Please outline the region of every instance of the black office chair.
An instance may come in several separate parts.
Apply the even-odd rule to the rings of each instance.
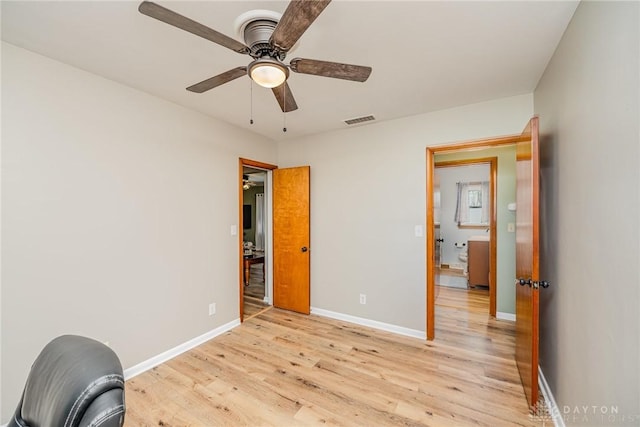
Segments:
[[[107,346],[95,340],[79,336],[65,335],[57,338],[47,344],[31,367],[22,397],[13,419],[8,423],[8,427],[121,427],[124,422],[125,411],[123,370],[117,355]]]

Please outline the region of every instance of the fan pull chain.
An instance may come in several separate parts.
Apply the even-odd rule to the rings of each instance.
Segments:
[[[282,84],[283,90],[283,132],[287,132],[286,123],[286,90],[285,86],[286,82]]]
[[[249,79],[250,83],[250,123],[251,125],[254,123],[253,118],[253,80],[251,79]]]

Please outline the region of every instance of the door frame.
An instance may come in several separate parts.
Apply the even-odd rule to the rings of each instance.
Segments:
[[[490,168],[489,172],[490,204],[489,219],[490,253],[489,298],[490,302],[489,307],[489,312],[492,317],[496,317],[496,297],[497,275],[497,230],[496,226],[497,220],[497,157],[483,157],[470,159],[435,162],[434,173],[436,168],[457,167],[475,165],[484,165],[488,164]],[[487,228],[483,226],[478,228]]]
[[[238,247],[238,275],[239,297],[239,314],[240,322],[244,322],[244,282],[243,278],[244,270],[244,266],[243,257],[244,253],[243,242],[243,204],[244,200],[243,177],[243,167],[253,167],[270,171],[279,168],[275,165],[239,157],[238,177]]]
[[[444,145],[435,146],[426,148],[426,226],[427,230],[426,249],[426,322],[427,340],[435,340],[435,255],[434,251],[435,245],[434,197],[435,157],[436,153],[449,153],[463,151],[471,151],[513,144],[523,140],[522,134],[513,135],[489,138],[470,140]],[[490,229],[490,238],[493,243],[496,239],[496,228],[495,226]]]

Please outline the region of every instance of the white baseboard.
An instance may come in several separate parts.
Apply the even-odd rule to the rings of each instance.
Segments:
[[[335,312],[319,308],[311,307],[311,314],[313,314],[321,316],[369,327],[419,339],[426,340],[426,332],[377,321],[368,319]]]
[[[496,315],[496,319],[503,320],[513,321],[515,322],[516,321],[516,317],[515,314],[502,312],[497,312]]]
[[[124,376],[125,380],[130,379],[189,350],[240,325],[240,320],[236,319],[206,333],[201,335],[162,353],[124,370]],[[0,425],[0,427],[7,427],[9,423]]]
[[[553,422],[556,427],[565,427],[564,421],[560,411],[557,405],[554,397],[543,373],[542,369],[538,366],[539,387],[544,398],[548,413],[551,415]]]
[[[195,347],[240,325],[240,320],[236,319],[204,334],[194,338],[173,348],[133,366],[124,370],[124,374],[125,380],[132,378],[183,353]]]

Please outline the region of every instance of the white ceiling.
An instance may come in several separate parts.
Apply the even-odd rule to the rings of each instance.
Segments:
[[[249,124],[251,105],[250,78],[243,77],[199,95],[186,91],[186,87],[232,68],[249,64],[250,58],[141,14],[136,10],[140,2],[120,1],[1,1],[2,40],[132,87],[277,140],[344,128],[343,120],[373,114],[378,122],[502,97],[532,92],[577,6],[577,1],[352,1],[334,0],[302,36],[298,48],[286,58],[302,57],[371,66],[373,70],[368,82],[362,83],[291,73],[289,83],[300,109],[286,115],[287,133],[282,132],[284,116],[270,90],[253,85],[253,125]],[[236,39],[233,23],[237,16],[251,9],[266,9],[283,13],[288,1],[157,1],[164,6]]]

